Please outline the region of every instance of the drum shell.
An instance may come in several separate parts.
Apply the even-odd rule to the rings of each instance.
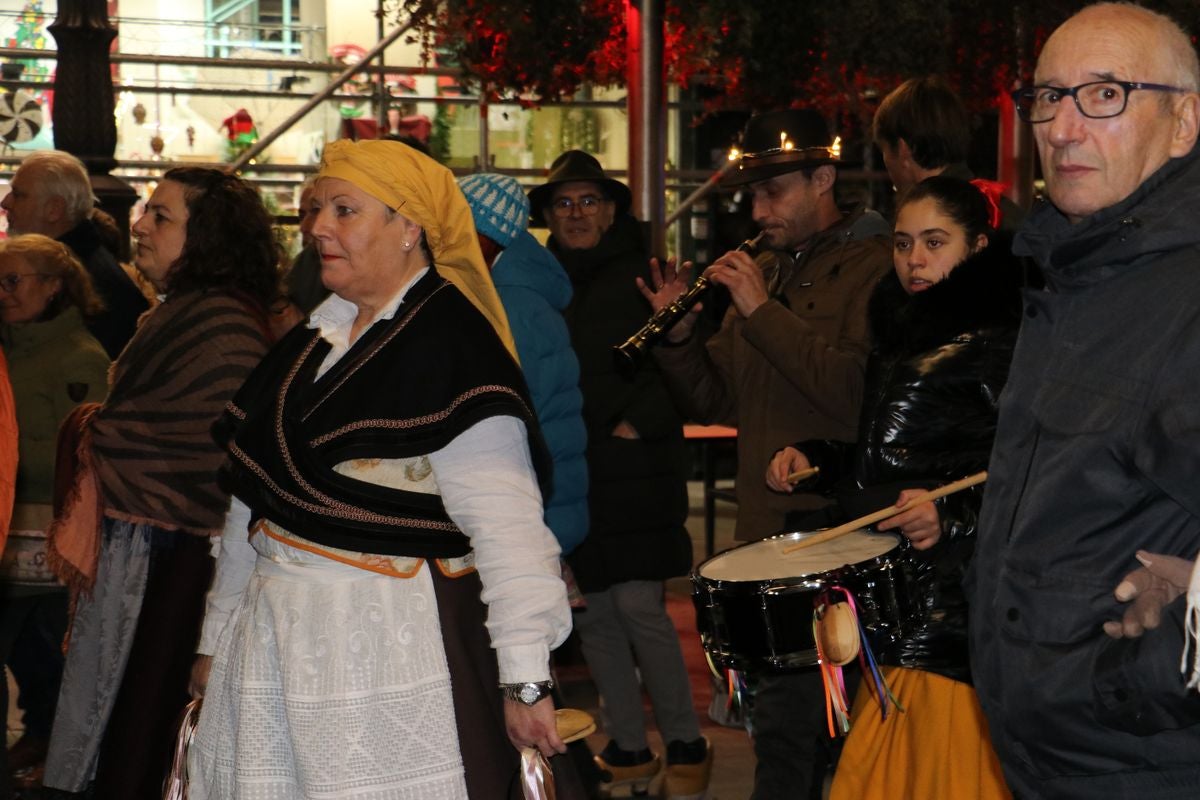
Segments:
[[[791,578],[754,580],[717,580],[701,575],[708,560],[692,571],[693,596],[701,642],[713,662],[720,667],[752,671],[780,671],[816,665],[818,660],[812,626],[813,610],[820,594],[835,585],[851,591],[871,648],[877,653],[914,630],[920,621],[923,607],[915,567],[907,555],[907,545],[901,541],[877,557],[825,571]],[[809,533],[789,533],[770,538],[798,541]]]

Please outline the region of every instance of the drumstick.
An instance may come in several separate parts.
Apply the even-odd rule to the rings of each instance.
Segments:
[[[786,476],[785,481],[790,484],[794,484],[819,474],[820,468],[815,466],[793,472]]]
[[[987,478],[987,471],[977,473],[921,494],[899,507],[890,506],[868,514],[836,527],[802,539],[795,544],[783,549],[782,553],[787,554],[823,542],[843,536],[854,531],[904,512],[924,503],[938,499],[984,482]]]

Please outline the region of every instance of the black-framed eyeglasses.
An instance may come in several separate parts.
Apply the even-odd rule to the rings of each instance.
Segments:
[[[1016,90],[1011,94],[1019,116],[1023,121],[1034,124],[1048,122],[1054,119],[1059,105],[1064,97],[1071,97],[1080,113],[1087,118],[1101,119],[1119,116],[1126,108],[1129,94],[1136,90],[1143,90],[1182,93],[1189,90],[1162,84],[1108,80],[1087,82],[1070,88],[1047,85],[1028,87]]]
[[[603,203],[607,202],[606,198],[588,195],[577,200],[564,197],[554,200],[551,205],[552,211],[555,217],[562,218],[570,217],[573,209],[578,209],[582,216],[593,216],[598,213]]]
[[[7,293],[13,293],[24,278],[30,277],[45,278],[46,276],[40,273],[11,273],[0,277],[0,289]]]

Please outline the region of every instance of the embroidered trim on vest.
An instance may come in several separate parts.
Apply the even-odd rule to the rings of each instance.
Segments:
[[[306,481],[296,467],[283,431],[283,414],[286,396],[300,369],[306,362],[319,340],[315,336],[290,369],[278,391],[275,413],[275,433],[281,456],[290,475],[298,486],[325,505],[317,505],[282,489],[257,462],[252,459],[233,440],[229,444],[229,453],[254,473],[279,497],[295,507],[323,516],[377,524],[392,525],[419,529],[461,532],[459,528],[452,523],[376,514],[337,500],[321,492]]]
[[[403,429],[424,426],[445,419],[461,404],[481,394],[488,393],[504,393],[513,397],[528,410],[519,394],[509,387],[496,384],[477,387],[455,398],[444,410],[414,418],[396,420],[388,419],[380,419],[362,420],[345,425],[312,440],[309,445],[315,447],[325,444],[343,434],[368,428]]]
[[[230,455],[235,457],[238,461],[260,478],[277,496],[298,508],[316,514],[329,517],[354,520],[375,524],[400,525],[406,527],[457,532],[461,532],[458,527],[450,523],[443,523],[425,520],[383,515],[363,511],[354,506],[329,500],[331,507],[324,507],[307,501],[281,489],[258,463],[249,458],[235,443],[231,442],[229,446]]]

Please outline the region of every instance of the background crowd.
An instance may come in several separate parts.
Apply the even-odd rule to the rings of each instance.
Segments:
[[[832,798],[1193,798],[1200,783],[1200,673],[1197,643],[1200,579],[1188,579],[1200,545],[1197,234],[1188,213],[1199,179],[1200,67],[1192,40],[1168,18],[1127,3],[1101,3],[1077,13],[1045,41],[1031,85],[1012,97],[1037,142],[1046,197],[1027,213],[967,169],[970,121],[957,95],[936,76],[910,79],[881,102],[873,133],[897,192],[894,220],[838,200],[838,175],[847,162],[824,118],[804,106],[752,115],[725,187],[747,195],[760,236],[755,249],[725,252],[703,274],[730,302],[714,331],[693,307],[630,369],[621,369],[611,350],[692,285],[692,264],[652,258],[626,188],[585,151],[565,151],[530,192],[502,174],[454,175],[410,143],[382,140],[330,143],[301,200],[303,251],[288,266],[260,197],[243,179],[213,169],[183,168],[166,172],[134,226],[133,265],[117,263],[111,222],[96,210],[84,166],[65,152],[36,153],[21,163],[4,203],[11,237],[0,243],[0,518],[0,655],[18,689],[25,731],[0,763],[0,798],[34,786],[62,797],[160,798],[179,714],[191,697],[204,699],[190,759],[191,797],[225,799],[530,797],[519,776],[543,759],[562,799],[660,785],[675,800],[705,797],[717,752],[701,731],[663,582],[691,571],[684,420],[738,427],[738,540],[828,527],[881,507],[903,508],[875,528],[895,544],[916,598],[911,624],[876,644],[880,671],[847,669],[852,727],[843,743],[826,733],[828,675],[812,661],[743,669],[755,756],[754,800],[821,796],[832,772]],[[604,748],[570,752],[550,655],[574,630],[600,697]],[[986,485],[925,502],[923,490],[987,469]],[[643,689],[666,748],[651,749]]]

